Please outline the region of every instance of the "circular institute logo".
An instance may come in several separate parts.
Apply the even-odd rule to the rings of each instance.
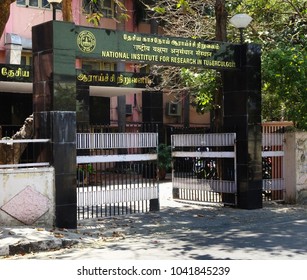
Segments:
[[[96,45],[96,39],[93,33],[89,32],[91,31],[84,31],[80,32],[77,38],[77,42],[79,49],[83,52],[89,53],[93,51],[95,49]]]

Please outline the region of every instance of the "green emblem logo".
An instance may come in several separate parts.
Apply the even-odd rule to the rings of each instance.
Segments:
[[[91,31],[84,31],[80,32],[77,38],[77,44],[79,48],[82,52],[90,53],[91,52],[95,49],[96,45],[96,39],[93,33],[89,32]]]

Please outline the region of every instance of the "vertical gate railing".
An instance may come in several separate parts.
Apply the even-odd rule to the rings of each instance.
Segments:
[[[262,133],[262,154],[263,188],[263,200],[284,200],[285,191],[284,172],[284,133]]]
[[[77,195],[78,219],[91,218],[114,215],[120,215],[141,212],[146,212],[150,210],[150,202],[154,199],[158,199],[158,182],[156,179],[156,170],[158,133],[77,133]]]
[[[229,204],[236,205],[237,201],[236,197],[237,191],[236,166],[236,133],[214,133],[212,134],[179,134],[171,136],[172,146],[173,168],[172,174],[173,186],[173,196],[178,199]]]

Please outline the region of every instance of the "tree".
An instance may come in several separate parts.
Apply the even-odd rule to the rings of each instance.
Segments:
[[[248,29],[244,30],[246,42],[252,42],[262,44],[263,58],[262,74],[263,85],[262,92],[262,116],[264,120],[292,120],[297,127],[307,129],[306,116],[307,116],[306,81],[307,9],[307,0],[261,0],[257,1],[251,0],[219,1],[157,0],[155,7],[148,7],[155,11],[154,17],[162,23],[165,34],[172,36],[200,37],[206,39],[226,40],[226,33],[227,13],[231,16],[237,13],[247,13],[253,17],[252,23]],[[203,95],[201,90],[193,92],[192,86],[192,103],[201,106],[206,105],[197,109],[202,112],[213,107],[218,120],[221,120],[221,91],[217,90]],[[173,68],[164,68],[162,77],[164,77],[161,87],[169,87],[177,100],[180,96],[180,89],[184,89],[181,94],[185,94],[189,90],[180,70]],[[228,40],[235,42],[239,31],[229,25]],[[198,69],[189,72],[192,76],[187,78],[186,71],[184,76],[190,85]],[[155,73],[161,73],[162,69],[155,69]],[[216,27],[214,38],[212,27]],[[203,102],[194,102],[203,98]],[[214,11],[216,23],[214,25]],[[196,84],[200,86],[198,78]],[[205,85],[209,80],[204,80]],[[211,103],[209,107],[207,102]]]
[[[11,144],[8,140],[8,144],[0,144],[0,164],[14,164],[18,163],[22,154],[26,148],[28,144]],[[0,139],[4,139],[6,138],[15,140],[18,139],[31,139],[33,136],[33,115],[31,115],[25,120],[24,124],[19,131],[12,136],[12,138],[11,138],[6,137],[2,138],[0,134]]]
[[[237,12],[247,10],[254,19],[250,32],[246,34],[247,40],[261,43],[263,49],[262,60],[262,77],[263,81],[262,94],[263,106],[262,115],[263,119],[268,121],[277,120],[286,120],[293,121],[298,128],[307,129],[307,89],[306,85],[307,75],[306,53],[307,39],[307,0],[261,0],[257,1],[247,0],[242,1],[236,1],[232,8]]]
[[[228,13],[226,9],[226,5],[225,0],[216,0],[215,5],[215,17],[216,21],[215,28],[215,40],[220,41],[227,41],[227,21]]]
[[[72,9],[72,0],[63,0],[62,3],[62,10],[63,20],[69,22],[73,22]]]
[[[296,127],[303,129],[307,129],[307,88],[306,84],[307,78],[307,60],[306,51],[302,52],[299,46],[295,46],[284,45],[266,54],[263,64],[265,68],[264,75],[264,95],[270,103],[275,100],[275,104],[267,103],[263,110],[270,110],[276,113],[271,116],[269,112],[262,112],[267,113],[264,117],[276,119],[285,119],[293,121]],[[279,108],[278,112],[276,112],[276,108]],[[273,106],[276,106],[275,111]]]
[[[193,1],[181,0],[158,0],[153,4],[144,4],[151,13],[153,18],[160,23],[164,34],[169,36],[198,38],[206,40],[227,41],[227,34],[226,30],[228,13],[226,9],[225,0],[197,0]],[[204,113],[213,110],[213,118],[215,130],[220,131],[222,127],[223,112],[222,101],[222,90],[220,84],[221,73],[213,70],[198,68],[191,68],[187,69],[179,67],[154,66],[152,69],[154,75],[159,75],[162,77],[161,82],[156,89],[167,89],[168,93],[173,96],[173,102],[178,102],[188,95],[190,99],[190,104],[196,108],[197,112]]]

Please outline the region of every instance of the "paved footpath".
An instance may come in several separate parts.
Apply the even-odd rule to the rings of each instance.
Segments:
[[[227,207],[178,202],[171,199],[171,183],[165,183],[160,185],[161,211],[142,214],[82,221],[77,230],[54,230],[35,228],[14,228],[0,227],[0,258],[11,259],[60,259],[75,260],[79,259],[122,260],[247,260],[251,259],[262,260],[307,260],[307,206],[285,205],[273,203],[265,204],[263,209],[251,210],[244,210]]]

